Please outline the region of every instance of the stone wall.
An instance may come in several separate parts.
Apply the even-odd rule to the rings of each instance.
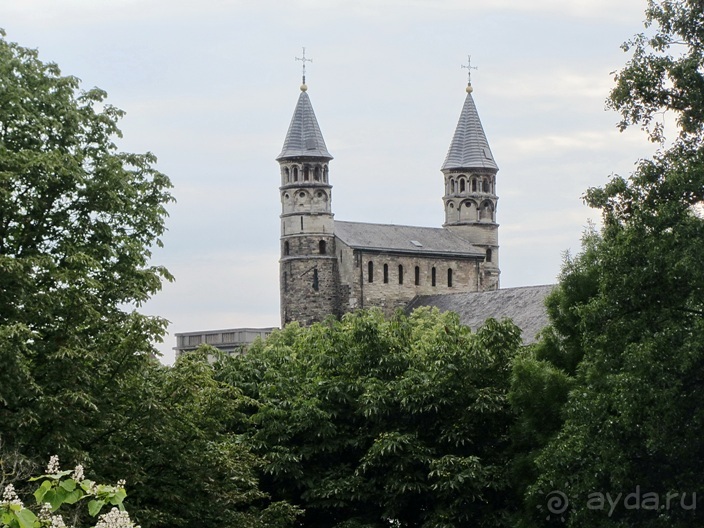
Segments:
[[[335,254],[299,257],[282,257],[280,264],[281,306],[281,319],[283,325],[293,321],[306,325],[322,320],[329,315],[341,316],[339,293],[339,270]]]
[[[391,314],[398,308],[404,308],[408,302],[417,295],[424,295],[478,291],[480,284],[480,261],[476,259],[445,258],[429,256],[405,255],[383,252],[374,252],[350,249],[337,240],[338,252],[341,256],[341,273],[340,282],[342,287],[349,287],[349,295],[341,300],[343,311],[349,311],[359,308],[379,307],[387,314]],[[373,269],[372,281],[369,280],[369,265],[371,261]],[[451,285],[448,285],[448,270],[452,270]],[[403,278],[401,283],[399,276],[399,265],[403,270]],[[433,285],[433,267],[435,271],[435,285]],[[387,271],[385,275],[384,268],[385,264]],[[416,277],[416,266],[419,272]]]

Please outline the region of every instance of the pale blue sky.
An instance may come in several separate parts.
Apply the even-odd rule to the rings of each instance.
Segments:
[[[217,0],[25,0],[0,4],[0,23],[10,40],[38,49],[43,60],[57,62],[64,73],[81,77],[86,88],[98,86],[109,92],[109,102],[126,111],[121,148],[133,152],[153,151],[159,159],[158,167],[172,178],[178,203],[171,205],[164,250],[155,251],[155,263],[166,265],[177,278],[144,308],[171,321],[170,332],[232,327],[278,325],[279,172],[276,161],[299,93],[301,46],[307,47],[309,94],[332,156],[333,211],[339,220],[438,226],[442,224],[442,164],[464,101],[467,70],[460,69],[469,53],[478,70],[473,71],[474,98],[497,163],[502,287],[555,283],[564,250],[577,251],[584,226],[599,215],[583,206],[580,197],[587,187],[603,184],[611,173],[628,174],[638,158],[647,157],[654,149],[637,129],[621,135],[616,129],[617,115],[604,110],[613,75],[629,58],[618,46],[641,29],[645,0],[493,0],[239,1]],[[160,348],[171,362],[172,334]]]

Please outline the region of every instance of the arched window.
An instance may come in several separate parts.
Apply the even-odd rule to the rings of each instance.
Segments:
[[[307,165],[305,168],[304,166],[304,181],[309,181],[310,179],[310,169]]]
[[[290,253],[290,248],[289,241],[285,241],[284,244],[284,255],[289,255]]]
[[[313,273],[313,289],[316,291],[320,290],[319,289],[319,281],[318,272],[317,268],[314,268]]]
[[[447,275],[447,283],[448,287],[452,287],[453,285],[453,270],[450,268],[448,268]]]
[[[328,181],[328,166],[326,165],[323,170],[323,180],[326,184]]]
[[[290,182],[290,172],[288,167],[287,166],[284,170],[285,182],[288,183]]]
[[[316,166],[314,170],[314,180],[316,181],[320,181],[320,177],[321,173],[320,168],[319,166]]]
[[[403,284],[403,267],[404,266],[400,265],[398,267],[398,278],[399,284]]]
[[[319,242],[319,253],[322,254],[326,254],[326,242],[327,241],[321,240]]]
[[[489,184],[487,180],[485,178],[483,181],[483,192],[488,193],[489,191]]]
[[[454,179],[450,179],[450,191],[451,193],[455,193],[455,181]]]
[[[368,264],[368,282],[371,283],[373,282],[374,267],[372,261],[369,261]]]
[[[419,266],[415,266],[415,284],[416,286],[420,285],[420,270]]]
[[[465,181],[464,179],[460,179],[459,183],[460,187],[460,193],[464,193],[466,188],[465,185]]]
[[[476,179],[473,178],[472,181],[472,192],[476,192],[477,190],[477,183]]]
[[[385,284],[389,282],[388,264],[384,264],[383,269],[383,281]]]
[[[294,167],[293,170],[293,181],[296,182],[298,181],[299,171],[298,172],[298,167]]]
[[[492,207],[490,202],[484,202],[480,211],[480,220],[483,219],[491,220],[492,218]]]
[[[431,272],[431,283],[432,287],[435,287],[436,285],[436,268],[434,267],[432,267]]]
[[[492,262],[492,251],[489,247],[486,251],[486,262]]]

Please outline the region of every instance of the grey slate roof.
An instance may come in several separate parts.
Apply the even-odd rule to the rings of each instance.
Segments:
[[[444,163],[441,170],[464,169],[492,169],[498,172],[498,167],[494,160],[471,94],[467,93],[465,101],[456,130]]]
[[[302,91],[299,97],[284,143],[281,153],[276,159],[279,160],[286,158],[299,157],[315,157],[329,159],[333,159],[328,151],[311,104],[310,99],[306,92]]]
[[[397,225],[334,221],[334,227],[335,235],[343,242],[352,248],[416,254],[434,254],[444,256],[475,257],[485,257],[485,252],[469,243],[464,239],[446,229]]]
[[[534,286],[510,288],[484,292],[459,293],[418,296],[409,303],[406,309],[408,313],[421,306],[427,306],[436,307],[442,311],[451,311],[458,314],[462,323],[475,330],[479,327],[489,318],[500,320],[504,318],[510,318],[521,329],[524,344],[529,344],[535,342],[537,333],[548,325],[548,317],[544,302],[548,294],[554,289],[555,285]]]

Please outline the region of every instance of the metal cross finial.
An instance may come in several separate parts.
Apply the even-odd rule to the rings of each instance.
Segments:
[[[303,58],[295,57],[295,60],[300,61],[302,61],[302,82],[305,86],[306,82],[305,74],[306,70],[306,66],[305,63],[308,62],[312,62],[312,59],[307,59],[305,55],[305,47],[302,48],[303,52]]]
[[[461,64],[461,68],[464,68],[468,69],[468,85],[471,85],[471,71],[472,69],[476,70],[479,68],[471,66],[471,55],[468,55],[468,61],[466,66]]]

